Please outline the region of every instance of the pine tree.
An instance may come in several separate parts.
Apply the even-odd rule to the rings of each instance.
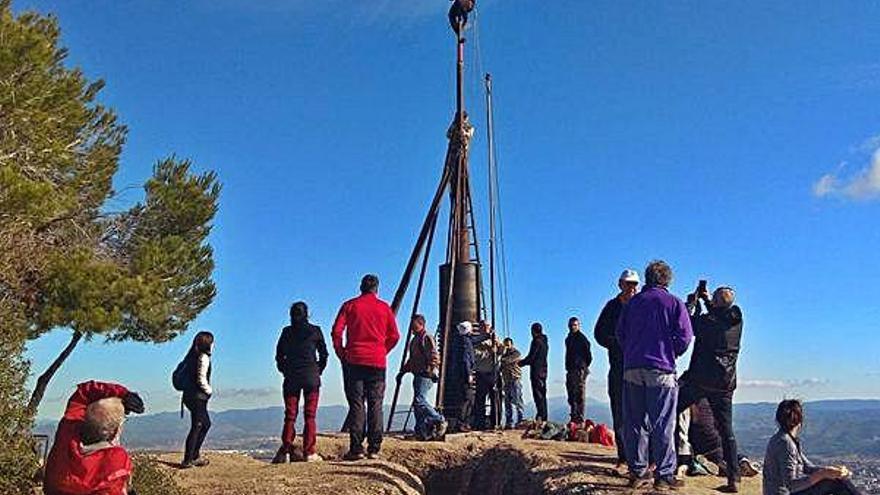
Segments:
[[[126,211],[110,211],[108,202],[115,197],[112,185],[127,132],[112,110],[96,101],[104,81],[89,81],[79,69],[65,67],[66,50],[59,46],[60,31],[56,18],[33,13],[13,14],[9,0],[0,0],[0,328],[4,335],[20,335],[11,322],[19,321],[28,339],[53,331],[70,332],[70,342],[37,380],[26,410],[34,415],[52,377],[81,340],[165,342],[181,334],[214,297],[213,254],[207,239],[217,207],[220,189],[215,173],[193,174],[191,162],[173,157],[159,160],[144,187],[144,199]],[[18,320],[4,318],[3,314],[18,315]]]

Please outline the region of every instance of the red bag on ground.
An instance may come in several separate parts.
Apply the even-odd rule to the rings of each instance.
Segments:
[[[614,447],[615,445],[614,435],[606,424],[601,424],[593,428],[589,436],[590,443],[594,443],[609,447]]]

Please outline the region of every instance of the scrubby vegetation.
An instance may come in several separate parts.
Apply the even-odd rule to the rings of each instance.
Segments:
[[[154,457],[147,455],[139,455],[134,457],[134,474],[132,480],[132,485],[138,495],[185,495],[187,494],[166,471],[160,469],[158,460]]]

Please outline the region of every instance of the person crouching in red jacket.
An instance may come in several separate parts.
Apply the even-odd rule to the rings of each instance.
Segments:
[[[363,446],[364,426],[367,419],[367,458],[377,458],[382,441],[383,402],[385,389],[386,356],[394,348],[400,337],[394,313],[388,304],[378,298],[379,278],[374,275],[365,275],[360,284],[361,295],[344,303],[339,311],[333,326],[331,334],[334,349],[342,364],[345,383],[345,393],[349,408],[349,414],[346,421],[350,436],[350,448],[344,459],[357,460],[364,458]],[[368,411],[363,407],[366,400]]]
[[[144,412],[144,405],[139,395],[118,384],[90,381],[78,385],[76,390],[69,400],[64,416],[59,424],[52,449],[47,460],[44,490],[45,495],[130,495],[134,493],[128,486],[132,471],[132,463],[127,452],[119,443],[125,415],[132,412],[139,414]]]

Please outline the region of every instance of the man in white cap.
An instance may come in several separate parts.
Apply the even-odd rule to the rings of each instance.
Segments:
[[[623,406],[622,397],[624,368],[623,363],[623,353],[616,337],[616,326],[622,309],[627,302],[637,293],[640,282],[638,271],[627,269],[621,273],[618,282],[619,293],[612,299],[605,304],[595,325],[594,336],[597,342],[608,350],[609,359],[608,388],[618,455],[617,464],[618,470],[627,463],[623,443]]]
[[[460,383],[463,388],[463,398],[457,420],[453,426],[454,431],[470,432],[475,395],[475,358],[474,345],[479,343],[491,337],[491,335],[483,332],[475,333],[471,322],[465,321],[457,324],[456,329],[456,338],[454,339],[452,356],[456,356],[457,362],[452,365],[450,371],[456,370],[454,383]]]

